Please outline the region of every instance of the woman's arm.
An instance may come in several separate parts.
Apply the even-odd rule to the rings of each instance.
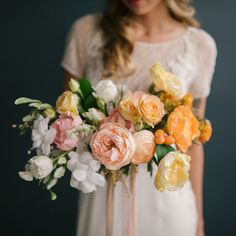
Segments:
[[[79,80],[79,78],[75,76],[70,74],[70,73],[65,70],[64,69],[64,74],[63,87],[63,91],[65,91],[69,89],[68,85],[68,81],[69,82],[71,78],[77,80]]]
[[[197,236],[203,236],[204,234],[204,228],[203,207],[203,186],[204,164],[204,151],[203,144],[199,143],[195,144],[193,144],[189,152],[192,158],[191,161],[190,179],[192,186],[194,192],[196,197],[196,202],[198,214]],[[205,113],[206,105],[206,100],[207,99],[203,98],[202,99],[198,99],[194,100],[193,106],[196,111],[195,114],[200,117],[203,117]]]

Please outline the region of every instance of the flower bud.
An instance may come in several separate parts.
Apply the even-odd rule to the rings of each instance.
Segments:
[[[69,82],[69,86],[70,90],[74,93],[78,92],[80,86],[78,82],[78,81],[75,80],[71,78]]]
[[[52,108],[48,108],[44,110],[44,115],[49,118],[52,119],[56,117],[56,111]]]

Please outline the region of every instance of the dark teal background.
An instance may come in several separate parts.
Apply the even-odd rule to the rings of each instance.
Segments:
[[[16,131],[9,126],[14,123],[27,111],[14,105],[13,101],[20,96],[38,98],[50,103],[54,102],[56,97],[61,91],[63,74],[59,64],[63,54],[66,35],[73,21],[79,17],[88,13],[101,10],[103,6],[103,1],[95,0],[73,0],[69,1],[61,0],[43,0],[39,1],[27,0],[10,0],[0,2],[0,79],[1,83],[0,102],[1,151],[0,160],[0,190],[1,204],[0,235],[7,236],[75,236],[75,231],[78,196],[77,191],[69,187],[69,176],[60,181],[56,189],[59,196],[57,201],[51,203],[48,193],[34,184],[25,182],[18,177],[18,171],[22,170],[27,160],[27,150],[31,145],[29,137],[26,143],[26,137],[20,137]],[[236,36],[235,27],[236,17],[235,13],[236,2],[232,0],[225,1],[207,0],[200,0],[195,3],[198,13],[198,17],[202,22],[203,26],[216,40],[218,47],[218,55],[216,71],[212,86],[212,92],[208,100],[207,117],[212,121],[214,128],[214,135],[212,141],[206,145],[206,157],[204,195],[206,231],[206,235],[215,236],[228,235],[236,235],[236,196],[235,183],[236,179],[235,132],[235,102],[236,98],[235,93],[236,82],[235,71],[235,58],[236,52],[235,48]]]

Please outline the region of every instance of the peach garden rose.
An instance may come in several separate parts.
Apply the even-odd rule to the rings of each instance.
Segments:
[[[140,164],[149,162],[150,160],[153,156],[155,152],[155,146],[156,148],[155,142],[155,138],[152,132],[147,130],[141,130],[141,131],[134,133],[133,136],[135,143],[135,150],[134,154],[132,158],[132,163],[135,164]]]
[[[112,170],[117,170],[126,165],[130,163],[132,157],[135,149],[135,143],[131,133],[123,126],[117,123],[108,123],[101,125],[100,129],[93,136],[91,141],[90,146],[92,150],[93,157],[104,165],[107,169]]]
[[[165,113],[164,109],[164,105],[157,96],[152,95],[148,94],[144,94],[140,99],[138,105],[138,109],[143,121],[152,126],[156,124],[161,121]]]

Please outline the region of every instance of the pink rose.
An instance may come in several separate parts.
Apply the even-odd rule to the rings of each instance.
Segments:
[[[146,163],[150,161],[150,160],[153,156],[155,152],[155,138],[152,132],[147,130],[141,130],[141,131],[134,133],[133,136],[135,143],[135,149],[134,154],[131,161],[132,163],[137,164]]]
[[[82,120],[80,116],[79,115],[71,117],[70,113],[66,113],[68,114],[64,114],[60,115],[59,119],[58,119],[50,126],[55,129],[56,129],[56,136],[54,140],[54,142],[60,150],[67,151],[68,151],[74,148],[77,144],[80,139],[80,137],[79,136],[73,137],[69,137],[69,133],[73,131],[77,127],[82,124]]]
[[[125,127],[118,123],[106,123],[101,126],[99,131],[96,132],[93,136],[90,144],[94,158],[106,166],[107,169],[112,170],[117,170],[126,165],[129,164],[133,155],[135,147],[134,139],[133,139],[132,135]]]
[[[132,134],[133,132],[134,134],[135,130],[133,123],[129,121],[124,119],[120,113],[118,109],[119,108],[114,108],[109,111],[109,116],[102,120],[100,124],[102,125],[103,124],[111,122],[114,123],[118,123],[122,125],[128,129]]]

